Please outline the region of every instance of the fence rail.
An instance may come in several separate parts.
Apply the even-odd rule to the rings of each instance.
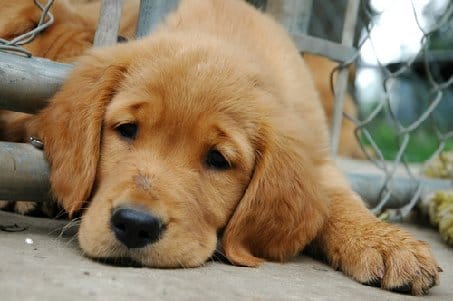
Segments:
[[[46,59],[36,58],[26,58],[12,54],[0,52],[0,109],[30,113],[33,113],[44,107],[49,98],[56,92],[68,74],[72,67],[67,64],[56,63]]]
[[[0,142],[0,199],[7,200],[24,200],[41,201],[49,199],[49,188],[48,175],[49,177],[48,165],[45,159],[42,151],[36,149],[30,144],[18,143]]]

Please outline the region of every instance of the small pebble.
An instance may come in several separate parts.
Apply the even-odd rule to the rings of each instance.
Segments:
[[[30,245],[34,243],[32,239],[30,238],[26,238],[25,241],[25,243]]]

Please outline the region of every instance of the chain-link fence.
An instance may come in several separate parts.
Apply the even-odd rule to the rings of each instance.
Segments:
[[[349,91],[358,109],[358,114],[345,114],[346,118],[355,125],[355,135],[367,159],[374,167],[373,172],[363,161],[359,164],[348,161],[339,163],[347,173],[354,187],[373,208],[374,213],[381,213],[384,208],[397,208],[399,216],[405,216],[425,192],[453,186],[449,180],[428,180],[423,175],[423,165],[444,150],[453,149],[453,33],[453,3],[448,0],[433,0],[429,1],[405,0],[398,1],[366,0],[312,1],[252,0],[256,6],[271,13],[288,28],[301,52],[310,52],[328,57],[341,63],[331,76],[333,94],[337,96],[337,103],[333,113],[333,149],[337,148],[337,140],[341,139],[339,119],[334,116],[341,116],[349,65],[355,63],[352,79],[349,83]],[[43,4],[35,0],[36,8],[42,12],[39,21],[30,31],[11,39],[0,39],[0,70],[9,74],[0,85],[0,108],[29,112],[35,111],[53,94],[69,70],[70,66],[13,56],[7,53],[31,55],[25,47],[35,36],[50,26],[55,19],[49,11],[54,1],[50,0]],[[11,179],[17,179],[18,170],[23,174],[36,174],[36,170],[46,168],[29,162],[25,165],[14,166],[14,172],[4,173],[0,183],[9,183],[0,188],[0,197],[11,199],[41,199],[46,197],[42,188],[38,193],[42,197],[31,194],[37,190],[30,189],[27,196],[14,190],[28,181],[29,186],[46,188],[47,182],[23,176],[12,185]],[[102,1],[102,12],[94,45],[110,44],[116,40],[122,6],[122,0]],[[175,7],[178,1],[145,1],[141,1],[137,36],[145,34],[159,21],[149,17],[158,14],[160,20],[167,12]],[[18,153],[15,145],[0,142],[0,162],[2,156],[20,156],[28,158],[32,152],[36,160],[35,150],[27,149]],[[44,93],[23,93],[44,73],[48,76],[34,86],[44,87]],[[402,37],[394,34],[400,27],[408,30],[407,36],[413,36],[407,45],[401,42]],[[392,53],[385,52],[387,48],[394,49]],[[37,177],[46,177],[46,171]],[[5,164],[0,163],[0,168],[5,169]]]
[[[426,169],[426,165],[443,151],[453,150],[453,51],[453,3],[447,0],[417,1],[412,0],[392,1],[366,0],[361,2],[354,43],[357,48],[357,52],[353,59],[356,63],[355,82],[351,89],[360,110],[358,116],[344,115],[356,126],[355,135],[368,159],[380,170],[384,178],[373,212],[380,213],[394,195],[394,183],[404,178],[412,183],[413,193],[398,213],[405,216],[421,197],[423,173]],[[326,1],[316,1],[309,33],[320,37],[339,41],[342,21],[337,12],[344,11],[347,1],[336,1],[327,5]],[[440,161],[449,164],[446,160]]]

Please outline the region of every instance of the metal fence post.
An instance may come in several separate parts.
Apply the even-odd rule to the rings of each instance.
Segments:
[[[336,156],[340,139],[341,125],[343,114],[344,100],[347,87],[348,73],[348,67],[344,67],[340,69],[335,86],[335,101],[331,129],[331,153]],[[349,0],[348,3],[344,20],[342,35],[342,45],[347,46],[351,46],[353,45],[355,29],[360,4],[360,0]]]
[[[121,16],[123,5],[123,0],[102,0],[101,4],[99,20],[98,23],[94,39],[94,46],[101,46],[112,45],[117,42],[118,31],[120,26]]]
[[[168,14],[170,12],[176,8],[179,3],[179,0],[140,0],[140,11],[138,19],[137,29],[136,34],[137,38],[141,38],[152,32],[158,24],[160,24]]]

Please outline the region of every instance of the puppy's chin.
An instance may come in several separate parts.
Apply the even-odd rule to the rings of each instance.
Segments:
[[[193,268],[202,266],[214,253],[215,249],[209,250],[205,248],[201,249],[185,248],[183,247],[179,249],[169,250],[165,248],[160,248],[157,244],[155,247],[151,246],[142,250],[134,250],[130,252],[131,259],[136,262],[138,262],[145,267],[156,268]]]
[[[174,258],[169,260],[161,261],[155,261],[150,259],[157,257],[154,255],[150,257],[149,254],[145,254],[138,256],[134,254],[130,254],[130,256],[124,257],[101,257],[91,256],[90,258],[97,262],[104,264],[109,265],[120,267],[133,267],[140,268],[144,267],[153,268],[165,268],[169,269],[174,268],[194,268],[202,266],[206,262],[213,257],[205,258],[193,258],[195,257],[187,258]],[[213,258],[217,259],[220,257],[216,256]],[[228,262],[226,258],[223,262]]]
[[[108,263],[115,262],[128,262],[122,259],[127,258],[136,264],[147,267],[166,268],[180,268],[197,267],[203,265],[214,253],[217,243],[217,235],[215,229],[200,229],[189,231],[190,223],[184,224],[173,223],[169,225],[165,232],[159,240],[151,244],[141,248],[133,248],[129,249],[119,242],[115,237],[111,229],[110,216],[110,210],[90,207],[83,216],[78,235],[79,245],[86,256]],[[132,264],[128,266],[136,266]]]

